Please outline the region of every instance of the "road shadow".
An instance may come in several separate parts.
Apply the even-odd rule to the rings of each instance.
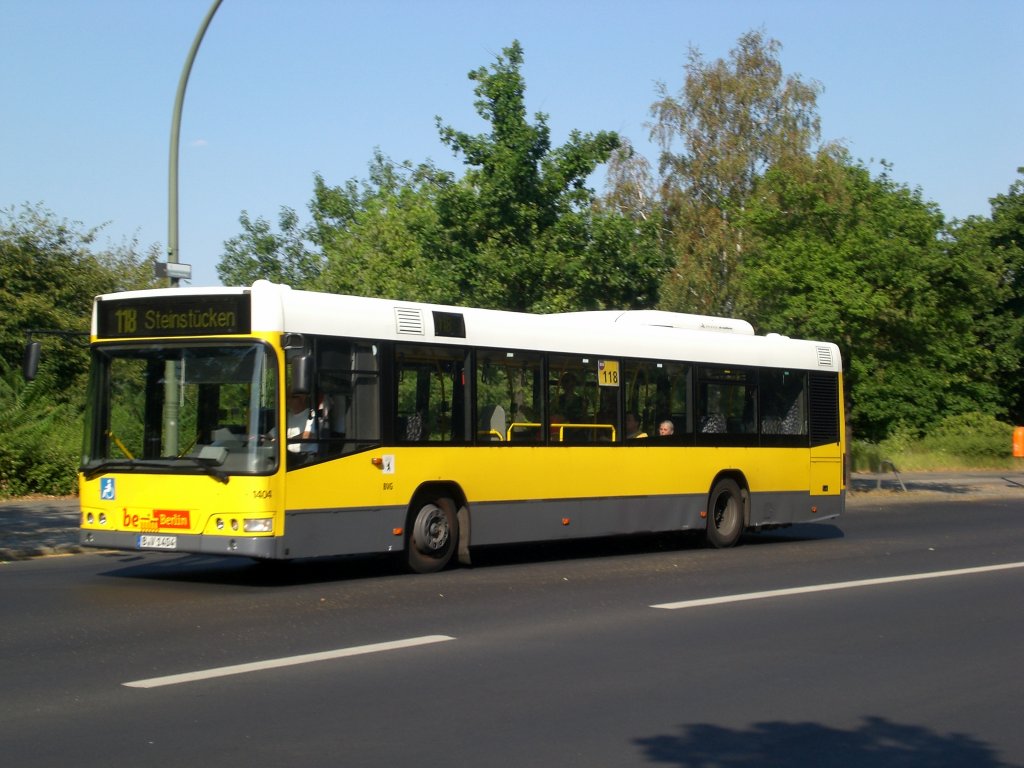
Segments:
[[[107,577],[264,587],[284,586],[402,576],[416,578],[406,568],[402,553],[272,561],[205,555],[180,555],[146,552],[107,552],[100,555],[116,566],[100,574]],[[472,569],[482,569],[492,567],[651,554],[655,552],[704,549],[703,536],[692,532],[674,532],[564,541],[501,545],[475,548],[472,552]],[[458,570],[461,566],[454,564],[451,569]]]
[[[659,735],[635,740],[648,762],[691,768],[744,768],[756,766],[762,768],[911,768],[922,766],[934,768],[1021,768],[1001,760],[993,747],[966,734],[940,734],[921,726],[896,723],[881,717],[868,717],[854,730],[845,730],[816,723],[767,722],[754,724],[747,730],[731,729],[709,724],[684,725],[679,735]]]
[[[143,552],[104,552],[99,555],[112,564],[112,569],[101,572],[104,577],[261,587],[273,587],[403,576],[416,578],[406,569],[402,553],[337,557],[284,561],[257,561],[247,558]],[[645,556],[661,552],[682,552],[708,549],[702,532],[682,531],[561,541],[497,545],[473,548],[471,568],[476,569],[554,562],[619,557]],[[742,535],[740,546],[776,545],[842,538],[844,534],[837,526],[821,523],[810,523]]]
[[[200,555],[168,555],[145,553],[110,552],[101,555],[113,563],[114,567],[98,574],[105,577],[154,581],[167,581],[255,587],[282,587],[330,582],[341,582],[393,576],[405,573],[401,563],[394,556],[368,556],[325,558],[290,561],[256,561],[251,559]]]
[[[843,530],[835,524],[823,523],[797,523],[784,527],[744,533],[741,539],[742,546],[769,544],[777,544],[787,542],[793,543],[841,539],[845,537]]]

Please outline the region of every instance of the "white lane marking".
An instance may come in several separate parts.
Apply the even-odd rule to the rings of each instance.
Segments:
[[[926,573],[868,579],[757,592],[657,604],[649,607],[674,610],[796,595],[884,585],[905,582],[952,577],[1014,569],[1024,568],[1024,561],[994,565]]]
[[[209,669],[122,683],[123,686],[135,688],[153,688],[283,667],[374,653],[454,640],[455,638],[443,635],[432,635],[327,651]]]

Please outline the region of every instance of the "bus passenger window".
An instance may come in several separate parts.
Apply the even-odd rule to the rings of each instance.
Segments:
[[[794,436],[807,435],[806,372],[770,369],[760,371],[761,423],[761,435],[777,435]]]
[[[481,350],[477,355],[475,384],[474,388],[477,419],[476,439],[478,443],[502,445],[534,445],[543,441],[543,390],[541,378],[541,357],[539,353],[508,350]]]
[[[727,369],[723,368],[701,367],[698,388],[699,433],[706,436],[719,435],[729,435],[729,444],[747,444],[755,441],[758,430],[756,371],[737,368]]]
[[[459,348],[441,347],[402,346],[396,349],[396,413],[395,436],[399,442],[425,442],[462,443],[466,441],[465,398],[464,376],[466,353]]]
[[[621,431],[621,426],[618,422],[618,387],[600,387],[599,370],[602,363],[598,355],[550,355],[549,360],[549,392],[548,397],[550,416],[549,428],[550,442],[555,443],[607,443],[617,438]]]
[[[628,418],[634,414],[637,424],[635,432],[627,426],[627,439],[659,436],[659,426],[666,421],[671,421],[673,426],[672,437],[678,440],[682,435],[693,433],[692,410],[689,406],[690,382],[692,367],[685,363],[669,361],[625,361],[623,365],[623,379],[625,387],[625,408]]]

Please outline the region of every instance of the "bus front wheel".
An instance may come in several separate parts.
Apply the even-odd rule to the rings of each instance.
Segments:
[[[432,573],[444,569],[450,562],[458,544],[458,523],[454,503],[449,498],[440,498],[421,504],[412,517],[407,546],[407,560],[409,569],[417,573]]]
[[[744,518],[744,500],[742,492],[737,482],[730,478],[723,478],[713,487],[708,501],[706,535],[708,543],[715,548],[724,548],[734,546],[738,541],[743,530]]]

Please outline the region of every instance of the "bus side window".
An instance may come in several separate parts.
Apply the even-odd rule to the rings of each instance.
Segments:
[[[540,353],[509,350],[481,350],[477,355],[474,391],[477,420],[476,439],[478,443],[490,443],[504,445],[527,445],[542,442],[543,390],[541,379],[542,359]]]
[[[678,441],[681,435],[693,434],[693,409],[690,405],[690,382],[693,368],[689,364],[671,361],[626,361],[623,367],[625,388],[625,408],[627,413],[636,415],[637,427],[632,434],[632,439],[658,436],[660,424],[667,420],[673,422],[673,438]],[[631,439],[628,432],[626,438]]]
[[[458,348],[414,346],[401,346],[396,348],[396,438],[403,442],[428,442],[465,443],[465,403],[464,376],[466,352]]]
[[[760,372],[761,418],[761,434],[768,435],[798,436],[807,434],[806,380],[806,372],[775,369],[765,369]]]

